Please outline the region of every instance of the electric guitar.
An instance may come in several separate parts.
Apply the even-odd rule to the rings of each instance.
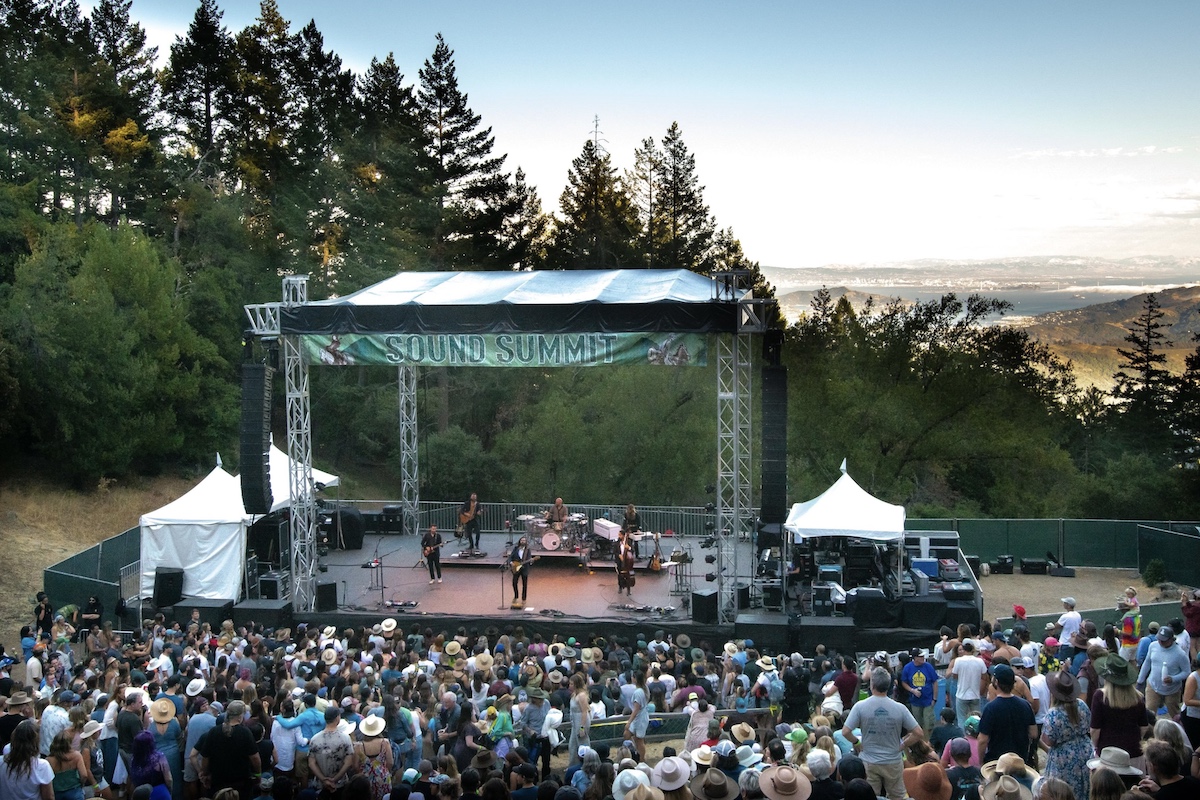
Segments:
[[[662,568],[662,559],[659,541],[660,533],[654,533],[655,549],[654,553],[650,560],[648,567],[651,572],[656,573],[660,572]]]
[[[427,558],[434,552],[439,550],[446,543],[440,542],[435,545],[427,546],[423,548],[423,556]]]
[[[520,574],[526,566],[540,560],[541,556],[526,555],[528,556],[524,559],[517,562],[510,562],[513,574]]]

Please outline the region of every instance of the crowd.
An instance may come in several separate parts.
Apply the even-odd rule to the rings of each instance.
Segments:
[[[961,626],[903,652],[767,654],[748,640],[709,643],[661,631],[630,637],[580,630],[547,639],[516,626],[447,632],[415,624],[405,632],[392,618],[362,629],[237,627],[231,620],[212,630],[194,611],[191,619],[171,622],[158,615],[125,641],[93,613],[79,631],[42,601],[34,624],[23,630],[19,660],[0,651],[1,743],[0,800],[79,800],[94,797],[146,800],[297,800],[831,800],[885,797],[891,800],[1091,800],[1200,798],[1200,663],[1195,658],[1200,592],[1183,596],[1181,618],[1138,631],[1135,590],[1122,607],[1122,621],[1096,626],[1063,597],[1063,614],[1035,636],[1018,605],[1013,628]],[[649,754],[646,741],[669,720],[680,734],[658,753]]]

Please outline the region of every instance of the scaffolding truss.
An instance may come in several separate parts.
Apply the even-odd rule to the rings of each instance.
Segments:
[[[402,533],[416,534],[419,523],[418,427],[416,393],[416,367],[409,365],[400,365],[398,369],[399,425],[400,438]]]

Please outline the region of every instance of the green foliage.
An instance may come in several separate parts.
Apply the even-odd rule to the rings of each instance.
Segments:
[[[466,499],[472,491],[484,490],[493,494],[506,484],[506,471],[500,459],[496,454],[485,451],[478,437],[468,433],[455,425],[442,432],[435,432],[428,436],[421,451],[422,471],[422,492],[424,496],[448,499]]]
[[[559,200],[563,218],[556,222],[550,254],[551,265],[558,268],[577,269],[602,269],[629,268],[641,265],[636,248],[638,224],[630,198],[619,180],[609,154],[601,149],[593,138],[584,143],[581,154],[574,159],[568,175],[568,183]]]
[[[1148,587],[1156,587],[1167,580],[1167,572],[1165,563],[1160,559],[1152,559],[1147,564],[1142,574],[1143,583]]]

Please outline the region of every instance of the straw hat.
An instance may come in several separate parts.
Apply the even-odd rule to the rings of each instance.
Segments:
[[[324,649],[321,654],[321,661],[327,665],[332,665],[336,662],[338,658],[336,650],[331,647]]]
[[[913,800],[949,800],[953,792],[953,788],[948,779],[946,773],[939,764],[931,762],[914,767],[904,769],[902,775],[906,791]]]
[[[812,794],[812,787],[810,781],[801,772],[790,765],[783,764],[769,767],[763,770],[759,776],[759,787],[763,794],[770,800],[806,800]]]
[[[457,656],[462,650],[461,644],[456,640],[452,639],[444,645],[444,653],[449,656]]]
[[[548,650],[548,655],[552,657],[559,655],[562,650],[567,646],[557,642],[549,645]]]
[[[284,642],[291,638],[291,629],[288,627],[280,627],[275,630],[273,637],[276,642]]]
[[[626,793],[625,800],[664,800],[664,796],[663,791],[658,788],[651,785],[638,785]],[[647,765],[639,764],[637,769],[639,770]]]
[[[979,793],[981,800],[1032,800],[1033,796],[1032,790],[1024,786],[1015,779],[1007,775],[1002,775],[998,781],[989,783],[979,788]]]
[[[1030,781],[1034,781],[1042,777],[1037,771],[1027,766],[1022,758],[1014,753],[1007,753],[1000,756],[997,760],[983,765],[980,769],[982,776],[987,783],[993,783],[998,775],[1006,775],[1011,776],[1022,775]]]
[[[763,671],[775,671],[776,667],[773,660],[766,656],[762,656],[755,662]]]
[[[490,671],[494,665],[494,657],[487,653],[481,653],[475,657],[476,669],[485,671]]]
[[[672,791],[685,785],[691,777],[690,767],[685,760],[677,756],[663,758],[653,769],[652,784],[665,791]]]
[[[336,626],[332,625],[327,625],[322,631],[322,635],[327,638],[333,638],[336,634]]]
[[[692,761],[696,764],[700,765],[709,766],[712,764],[714,756],[712,749],[709,745],[701,745],[691,752]]]
[[[151,704],[151,716],[154,722],[159,723],[166,723],[176,716],[176,707],[173,701],[164,697],[156,700]]]
[[[754,728],[746,722],[739,722],[732,727],[731,734],[736,742],[744,742],[756,739]]]
[[[386,729],[386,722],[381,716],[373,715],[369,715],[363,719],[359,725],[359,729],[363,735],[371,737],[380,735]]]
[[[1142,775],[1143,771],[1131,765],[1131,760],[1128,752],[1118,747],[1104,747],[1099,757],[1088,760],[1087,764],[1089,769],[1093,770],[1103,767],[1107,768],[1121,775]]]
[[[86,739],[94,735],[103,729],[103,723],[95,720],[88,720],[81,732],[81,739]]]
[[[640,785],[649,786],[650,780],[642,771],[635,769],[624,769],[616,775],[612,787],[612,793],[614,800],[626,800],[626,795]]]
[[[591,664],[595,663],[594,649],[589,647],[584,647],[580,653],[581,661],[585,664]]]
[[[383,632],[390,633],[396,629],[398,623],[396,619],[392,618],[387,618],[380,623],[380,626]]]
[[[738,784],[730,780],[724,773],[717,769],[709,769],[699,776],[692,780],[690,787],[693,795],[697,800],[732,800],[740,795],[740,790]],[[762,784],[760,778],[760,789]]]
[[[738,652],[738,649],[735,643],[731,641],[732,642],[726,642],[723,648],[725,654],[731,657],[735,656]]]

